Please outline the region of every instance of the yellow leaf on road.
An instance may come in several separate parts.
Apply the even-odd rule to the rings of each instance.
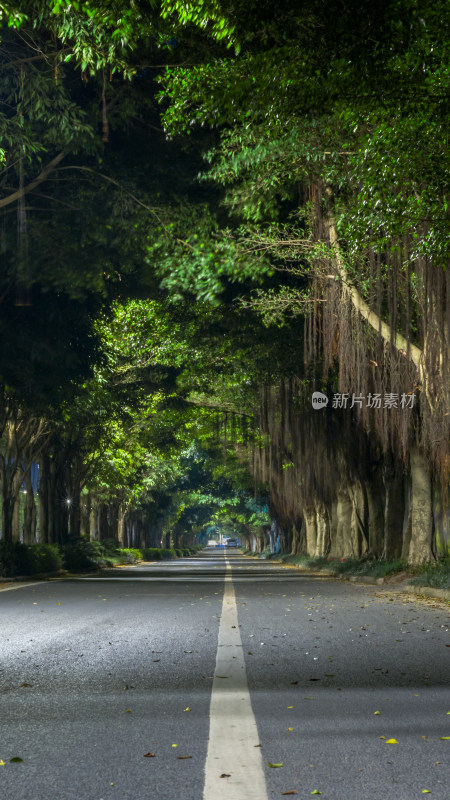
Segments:
[[[385,743],[397,743],[399,742],[395,739],[390,739],[385,741],[387,742]]]
[[[178,744],[172,744],[172,748],[174,748],[178,747]]]
[[[450,740],[450,736],[444,736],[439,738],[442,740]]]
[[[380,715],[381,713],[381,712],[377,710],[377,711],[374,712],[374,715]]]
[[[190,707],[186,707],[184,710],[185,712],[189,712],[191,710]]]
[[[4,766],[5,764],[5,762],[4,761],[0,759],[0,766]]]
[[[269,766],[267,767],[276,768],[282,767],[284,762],[278,763],[270,763],[269,761],[268,765]]]

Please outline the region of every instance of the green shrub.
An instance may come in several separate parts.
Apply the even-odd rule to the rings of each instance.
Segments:
[[[188,557],[192,555],[192,548],[188,547],[184,547],[183,546],[182,551],[183,556]]]
[[[176,558],[176,553],[174,549],[170,548],[171,549],[161,549],[161,558],[164,560],[168,560]]]
[[[121,563],[128,564],[133,564],[144,559],[143,553],[140,549],[134,548],[123,548],[118,550],[119,555]]]
[[[144,548],[142,551],[143,560],[148,561],[157,561],[162,559],[162,552],[161,548],[148,547],[150,548]]]
[[[117,556],[121,548],[120,542],[116,539],[112,538],[110,539],[106,539],[96,543],[100,545],[105,555]]]
[[[57,545],[43,544],[26,545],[19,542],[5,543],[7,542],[0,542],[0,573],[6,577],[25,576],[43,573],[55,572],[61,569],[62,565],[62,559]]]
[[[65,568],[71,571],[80,571],[97,569],[103,566],[112,565],[107,563],[107,554],[102,543],[97,541],[90,541],[83,538],[72,544],[63,546],[62,550]]]
[[[57,545],[53,544],[38,544],[27,546],[34,551],[37,559],[37,572],[49,573],[58,571],[62,568],[63,562],[62,555]]]
[[[98,566],[107,567],[113,567],[121,565],[124,563],[122,557],[120,556],[105,556],[105,558],[101,560],[103,562]]]
[[[177,557],[182,558],[184,554],[182,549],[180,548],[174,548],[174,551]]]

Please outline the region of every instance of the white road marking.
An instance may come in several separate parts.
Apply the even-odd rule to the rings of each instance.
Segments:
[[[40,585],[46,582],[42,581],[38,581],[40,582],[24,583],[20,583],[16,585],[10,586],[0,589],[0,592],[15,590],[22,588],[30,587]]]
[[[205,771],[205,784],[203,800],[267,800],[267,793],[258,732],[249,694],[235,596],[231,573],[225,577],[225,586],[219,631],[215,673],[212,691],[210,711],[210,731]],[[227,570],[231,570],[230,563],[226,560]]]

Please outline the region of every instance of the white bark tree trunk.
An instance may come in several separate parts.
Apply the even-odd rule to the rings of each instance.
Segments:
[[[411,450],[410,456],[412,487],[411,520],[411,539],[409,549],[408,562],[412,565],[421,565],[433,559],[433,518],[431,473],[430,464],[423,451],[416,447]]]

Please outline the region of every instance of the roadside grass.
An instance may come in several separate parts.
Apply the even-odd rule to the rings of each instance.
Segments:
[[[358,576],[366,576],[376,578],[386,577],[408,570],[407,563],[404,559],[389,560],[373,559],[356,559],[352,558],[338,559],[321,556],[309,556],[305,554],[295,555],[284,553],[273,554],[265,552],[261,553],[252,553],[247,550],[247,554],[288,564],[309,570],[331,572],[337,575]]]
[[[387,577],[407,570],[407,562],[403,559],[397,559],[389,561],[385,560],[375,560],[360,561],[353,559],[348,559],[341,562],[339,561],[332,562],[331,568],[339,574],[346,574],[354,576],[367,576],[375,578]]]
[[[450,556],[447,557],[436,563],[413,568],[415,576],[410,582],[412,585],[425,586],[447,590],[450,590]]]

